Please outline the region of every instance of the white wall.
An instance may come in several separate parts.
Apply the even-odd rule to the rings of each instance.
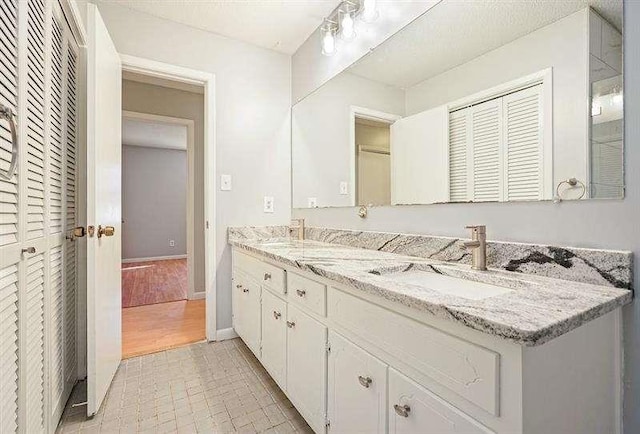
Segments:
[[[640,64],[640,2],[625,1],[625,30],[624,41],[625,63],[625,135],[626,195],[625,200],[598,200],[555,204],[551,202],[462,204],[438,204],[432,205],[372,208],[367,219],[359,219],[356,208],[333,208],[309,210],[293,210],[293,217],[305,217],[307,225],[347,228],[362,230],[377,230],[435,234],[460,237],[469,235],[463,227],[468,224],[487,224],[488,236],[493,239],[596,248],[633,250],[635,254],[635,269],[640,270],[640,172],[640,149],[637,145],[640,141],[640,84],[637,75]],[[624,431],[629,434],[640,432],[640,302],[636,301],[624,309],[625,366]],[[308,70],[313,70],[314,64],[306,66]]]
[[[123,259],[145,258],[167,256],[186,255],[187,251],[186,239],[187,231],[187,151],[123,145],[122,158],[122,215],[123,221],[122,251]],[[169,240],[174,240],[175,244],[172,248],[169,244]]]
[[[381,43],[441,1],[439,0],[414,0],[410,1],[381,1],[377,2],[380,14],[378,20],[370,24],[364,23],[358,20],[356,24],[357,38],[347,43],[338,40],[337,46],[338,50],[334,55],[329,57],[322,55],[321,50],[321,35],[319,31],[314,32],[294,54],[292,58],[292,87],[293,103],[297,102],[316,89]]]
[[[293,171],[293,195],[294,207],[307,207],[307,197],[317,197],[317,206],[350,206],[352,194],[340,195],[340,182],[351,182],[351,156],[350,138],[351,120],[350,113],[352,105],[397,115],[404,115],[404,91],[344,72],[309,96],[293,108],[292,115]],[[349,194],[353,191],[354,186],[349,184]]]
[[[216,169],[218,174],[231,174],[233,178],[233,190],[229,192],[216,192],[217,205],[215,234],[217,243],[216,261],[217,271],[217,329],[231,328],[231,251],[226,242],[226,233],[228,225],[260,225],[288,223],[290,216],[290,117],[291,88],[289,56],[131,10],[116,4],[98,2],[99,8],[117,49],[122,54],[132,55],[212,73],[216,75]],[[264,214],[262,208],[264,195],[275,197],[275,213]]]
[[[588,75],[589,68],[587,27],[589,18],[589,10],[585,9],[566,17],[475,59],[407,89],[406,114],[410,115],[460,99],[548,68],[553,67],[553,153],[554,187],[559,181],[574,177],[587,183],[589,118]]]

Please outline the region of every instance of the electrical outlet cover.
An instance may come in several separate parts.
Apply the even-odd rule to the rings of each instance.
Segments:
[[[348,183],[344,181],[342,182],[340,182],[340,194],[343,195],[347,195],[348,193]]]
[[[231,175],[223,174],[224,175],[220,175],[220,190],[223,191],[230,191],[232,188],[232,182]]]
[[[270,196],[265,196],[264,199],[264,212],[267,213],[273,213],[274,211],[274,198]]]
[[[308,208],[316,208],[317,206],[317,198],[313,197],[309,197],[308,200]]]
[[[169,246],[171,247],[175,247],[175,240],[169,240]]]

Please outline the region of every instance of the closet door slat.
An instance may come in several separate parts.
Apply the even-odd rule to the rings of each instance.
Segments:
[[[0,432],[12,433],[16,431],[18,426],[18,374],[19,370],[18,359],[18,263],[0,269],[0,392]]]

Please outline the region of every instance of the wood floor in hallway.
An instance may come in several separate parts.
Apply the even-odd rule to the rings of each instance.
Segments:
[[[122,264],[122,306],[126,308],[136,306],[146,305],[187,299],[188,281],[187,259],[171,259],[165,260],[125,263]]]
[[[161,351],[200,341],[205,339],[205,300],[195,300],[189,301],[178,301],[126,308],[122,309],[122,324],[123,358],[127,358]]]

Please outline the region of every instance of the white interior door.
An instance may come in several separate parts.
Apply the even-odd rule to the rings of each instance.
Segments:
[[[90,230],[87,240],[87,353],[88,416],[98,411],[121,360],[121,66],[120,59],[96,6],[88,3],[87,91],[87,223],[96,229],[92,237]],[[115,232],[102,234],[100,228],[112,227]]]

